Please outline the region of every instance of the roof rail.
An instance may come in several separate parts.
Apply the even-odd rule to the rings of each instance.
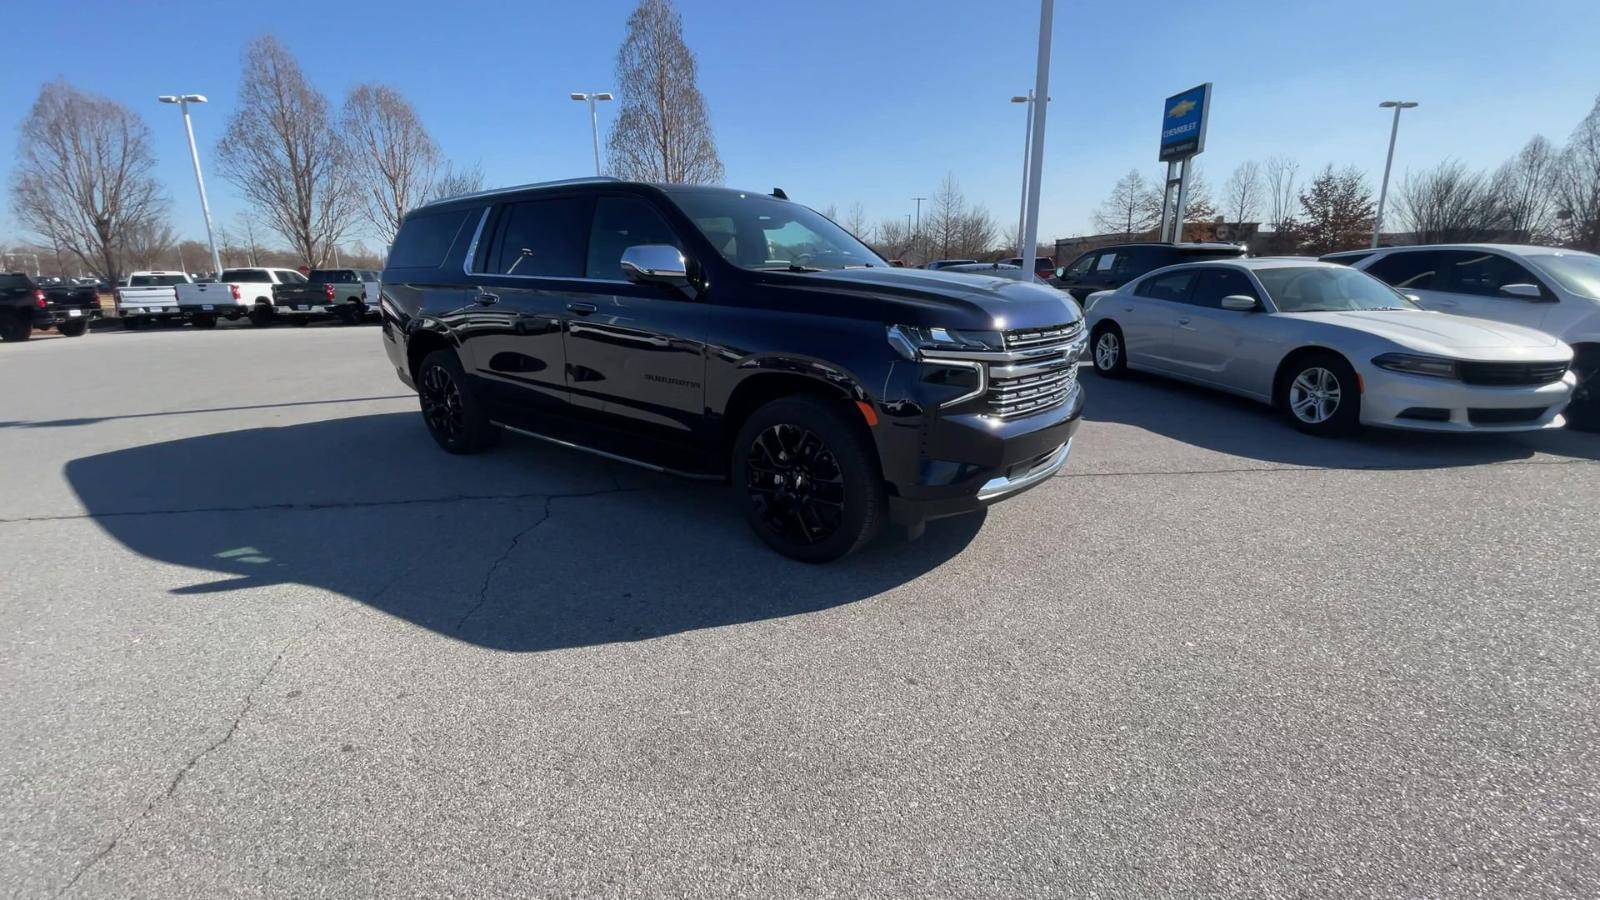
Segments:
[[[492,197],[532,189],[574,185],[608,183],[615,183],[622,180],[611,176],[590,176],[584,177],[523,184],[480,191],[438,199],[422,206],[418,209],[455,202]]]

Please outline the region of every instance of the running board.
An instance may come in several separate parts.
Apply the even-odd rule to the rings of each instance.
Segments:
[[[723,481],[723,476],[686,472],[665,467],[560,439],[496,421],[491,420],[491,424],[504,430],[568,449],[574,450],[659,473],[695,480],[710,481]]]

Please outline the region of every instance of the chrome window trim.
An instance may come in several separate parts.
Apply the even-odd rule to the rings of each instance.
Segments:
[[[493,208],[492,204],[485,207],[469,244],[463,264],[463,273],[469,276],[476,274],[471,269],[471,264],[475,259],[480,240],[488,218]]]

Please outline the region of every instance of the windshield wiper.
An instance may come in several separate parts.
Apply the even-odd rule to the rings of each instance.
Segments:
[[[805,273],[826,271],[824,269],[816,267],[808,267],[790,263],[781,265],[766,265],[754,267],[756,270],[765,271],[784,271]]]

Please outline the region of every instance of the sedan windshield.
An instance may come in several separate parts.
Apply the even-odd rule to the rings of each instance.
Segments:
[[[1526,257],[1567,290],[1577,295],[1593,299],[1600,299],[1600,256],[1577,253],[1533,255]]]
[[[1253,272],[1280,312],[1317,312],[1388,309],[1417,309],[1413,303],[1375,278],[1363,272],[1340,266],[1326,265],[1260,268]]]
[[[672,192],[672,198],[727,261],[740,267],[761,270],[815,271],[869,266],[888,266],[887,262],[838,225],[805,206],[764,195],[715,190],[688,190]]]

